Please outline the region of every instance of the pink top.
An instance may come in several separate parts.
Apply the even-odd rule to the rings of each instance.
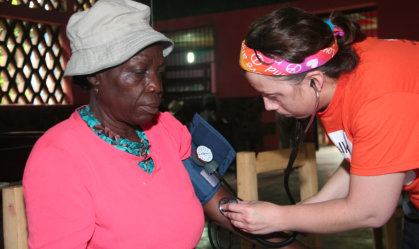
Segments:
[[[76,112],[71,117],[50,129],[38,140],[31,153],[24,172],[23,184],[29,233],[29,248],[88,248],[92,249],[121,248],[125,249],[152,248],[194,248],[199,241],[204,228],[204,217],[202,207],[194,192],[189,176],[181,161],[190,155],[191,137],[186,127],[168,113],[162,113],[158,116],[156,124],[150,127],[143,127],[146,135],[150,141],[150,154],[155,164],[155,169],[151,175],[140,169],[136,162],[140,158],[117,149],[107,143],[93,133]]]

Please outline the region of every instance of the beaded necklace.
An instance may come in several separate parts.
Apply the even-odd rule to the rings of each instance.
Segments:
[[[148,139],[145,134],[142,130],[136,130],[136,133],[140,139],[140,142],[135,142],[125,138],[123,138],[116,134],[106,127],[104,126],[96,119],[91,111],[88,105],[78,109],[78,112],[81,117],[91,129],[92,131],[109,144],[120,150],[130,153],[130,154],[144,158],[145,159],[141,161],[137,161],[138,166],[150,175],[154,169],[154,163],[150,155],[150,145]]]

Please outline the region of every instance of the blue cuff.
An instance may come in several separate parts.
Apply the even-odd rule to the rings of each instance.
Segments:
[[[221,176],[223,176],[236,156],[236,153],[233,148],[223,136],[199,115],[196,113],[189,127],[189,130],[192,136],[191,151],[192,153],[198,145],[204,145],[210,148],[213,154],[213,160],[217,162],[219,166],[218,171]],[[215,194],[220,186],[219,180],[213,175],[205,174],[204,168],[194,163],[190,157],[183,162],[190,176],[196,195],[204,206]]]

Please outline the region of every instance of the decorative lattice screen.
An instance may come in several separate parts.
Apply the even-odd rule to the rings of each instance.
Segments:
[[[90,8],[96,1],[97,0],[76,0],[74,4],[74,11],[82,11]]]
[[[1,18],[0,21],[0,85],[1,93],[0,104],[66,104],[66,97],[62,82],[64,70],[62,66],[64,64],[63,51],[60,39],[61,28],[58,26]]]
[[[46,10],[51,10],[62,11],[64,10],[64,6],[63,4],[67,1],[57,0],[3,0],[3,1],[12,5],[22,5],[26,6],[30,8],[38,8]],[[74,10],[75,12],[80,11],[82,11],[90,8],[97,0],[74,0]]]
[[[32,21],[34,22],[23,20],[0,17],[0,104],[70,104],[65,86],[63,78],[64,68],[65,62],[63,52],[63,43],[61,39],[65,34],[62,34],[65,23],[54,25]],[[32,9],[42,9],[48,11],[58,11],[63,12],[66,7],[67,2],[62,0],[4,0],[11,5],[21,5],[27,7],[29,12]],[[90,8],[96,0],[74,0],[73,5],[73,11],[81,11]]]
[[[63,9],[62,0],[4,0],[4,2],[9,3],[12,5],[22,5],[26,6],[30,8],[38,8],[46,10],[57,10],[62,11]]]

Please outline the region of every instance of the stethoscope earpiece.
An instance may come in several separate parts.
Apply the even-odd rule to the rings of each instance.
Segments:
[[[318,88],[316,86],[315,81],[316,80],[312,79],[310,81],[310,86],[316,91],[316,95],[318,95]]]

